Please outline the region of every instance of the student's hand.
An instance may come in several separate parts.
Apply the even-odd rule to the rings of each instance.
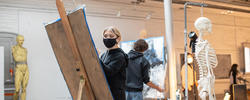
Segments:
[[[192,86],[190,84],[188,87],[189,92],[190,91],[192,90]]]
[[[150,87],[155,89],[160,92],[164,92],[164,89],[163,89],[156,85],[151,82],[149,82],[146,84]]]
[[[163,89],[159,87],[158,87],[157,91],[162,92],[164,92],[164,89]]]

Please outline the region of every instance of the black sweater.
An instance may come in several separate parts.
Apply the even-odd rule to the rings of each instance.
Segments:
[[[125,87],[126,73],[126,69],[128,62],[128,58],[126,54],[124,53],[122,49],[118,48],[116,49],[114,49],[106,51],[101,57],[101,63],[105,73],[107,79],[110,87],[110,89],[115,100],[125,100]]]
[[[127,76],[126,85],[126,90],[129,91],[138,91],[138,92],[143,90],[143,83],[147,84],[148,83],[150,79],[148,74],[149,72],[150,65],[148,61],[143,55],[144,54],[136,51],[131,50],[128,54],[129,60],[128,66],[126,70],[126,78]]]

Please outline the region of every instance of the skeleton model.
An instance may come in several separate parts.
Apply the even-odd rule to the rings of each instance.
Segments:
[[[199,77],[198,84],[199,96],[200,96],[202,100],[206,100],[206,96],[209,96],[209,100],[216,100],[214,89],[215,75],[214,77],[213,69],[211,68],[215,68],[217,65],[217,59],[215,51],[210,45],[207,40],[203,40],[202,38],[205,33],[211,33],[212,27],[211,21],[208,18],[204,17],[199,17],[195,22],[195,27],[199,32],[199,37],[197,40],[197,42],[195,48],[196,49],[195,56],[199,66]]]

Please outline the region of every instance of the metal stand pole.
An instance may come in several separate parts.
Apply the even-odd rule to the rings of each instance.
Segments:
[[[195,58],[194,60],[194,55],[192,56],[193,58],[193,79],[194,77],[193,82],[194,83],[193,90],[194,96],[194,100],[197,100],[197,94],[196,96],[197,89],[196,82],[195,84],[196,80],[196,75],[195,71],[196,73],[195,66],[195,62],[194,64]]]
[[[187,2],[184,4],[184,19],[185,17],[184,21],[185,19],[184,32],[184,37],[185,45],[184,43],[185,48],[184,46],[185,56],[185,100],[188,100],[188,75],[187,60],[187,13],[186,8],[187,10],[187,5],[194,5],[203,7],[208,5],[201,3]]]

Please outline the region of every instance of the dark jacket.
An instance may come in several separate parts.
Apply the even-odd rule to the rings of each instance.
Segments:
[[[106,51],[101,57],[101,63],[103,68],[108,82],[110,87],[110,89],[114,98],[114,100],[125,100],[125,87],[126,73],[126,69],[128,62],[128,58],[126,54],[124,53],[122,49],[118,48],[116,49],[114,49]]]
[[[143,83],[147,84],[150,80],[149,75],[148,76],[149,72],[150,65],[148,61],[143,55],[144,54],[139,52],[132,50],[128,53],[129,61],[128,66],[126,70],[126,78],[127,76],[126,85],[126,90],[129,91],[135,91],[139,92],[143,90]]]

